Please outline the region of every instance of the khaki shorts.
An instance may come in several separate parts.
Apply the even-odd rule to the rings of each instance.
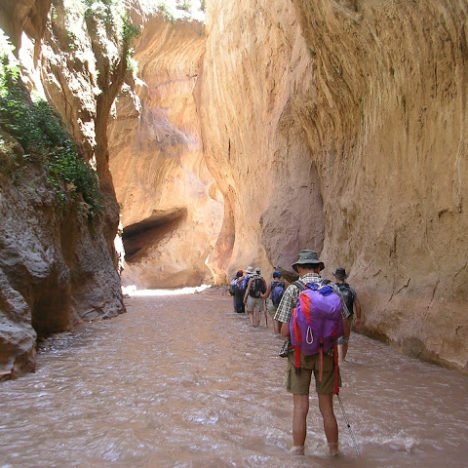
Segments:
[[[263,309],[263,298],[255,298],[249,295],[247,299],[246,307],[246,311],[262,311]]]
[[[301,372],[296,375],[294,364],[294,351],[289,353],[288,358],[288,363],[286,375],[286,388],[289,393],[300,395],[308,395],[310,387],[312,372],[315,378],[316,392],[319,394],[333,394],[334,388],[335,378],[333,356],[328,354],[323,355],[323,372],[322,381],[319,383],[319,355],[307,356],[301,355]],[[338,384],[341,388],[341,378],[339,375]]]
[[[266,307],[268,312],[270,316],[274,316],[276,312],[277,308],[277,307],[274,306],[272,301],[271,299],[267,299],[266,303]]]

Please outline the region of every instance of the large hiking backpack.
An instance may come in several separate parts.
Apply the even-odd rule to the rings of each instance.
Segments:
[[[335,284],[339,289],[341,293],[343,299],[347,307],[351,317],[352,314],[353,316],[354,311],[353,307],[354,303],[354,295],[351,288],[349,284],[344,282],[339,282]]]
[[[283,281],[272,281],[271,284],[271,295],[270,297],[272,302],[275,307],[278,307],[285,290],[285,282]]]
[[[234,278],[230,283],[229,288],[229,293],[232,297],[235,293],[235,291],[237,283],[238,278]]]
[[[335,392],[338,392],[338,375],[336,341],[344,332],[343,327],[342,306],[340,297],[334,291],[332,286],[313,282],[307,284],[299,296],[296,307],[292,312],[290,324],[290,333],[291,343],[295,351],[295,372],[300,373],[300,354],[308,355],[319,354],[319,382],[322,378],[323,354],[334,348],[335,360]]]
[[[251,277],[251,275],[248,275],[243,278],[244,279],[238,280],[238,281],[236,285],[236,294],[244,296],[246,291],[248,282]]]
[[[260,297],[260,295],[266,292],[266,289],[265,282],[261,276],[255,276],[252,281],[251,286],[250,284],[249,294],[250,296],[256,298]]]

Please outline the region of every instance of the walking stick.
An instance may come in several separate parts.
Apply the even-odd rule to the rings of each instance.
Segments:
[[[360,456],[360,454],[355,438],[354,434],[348,419],[347,417],[340,397],[338,393],[336,395],[338,399],[343,416],[345,420],[352,439],[357,456]]]

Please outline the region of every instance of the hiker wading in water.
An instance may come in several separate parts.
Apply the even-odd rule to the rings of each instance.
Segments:
[[[260,325],[261,313],[264,312],[264,304],[265,294],[267,286],[265,281],[261,275],[261,271],[259,267],[255,268],[255,273],[248,281],[246,291],[244,297],[244,302],[246,311],[250,316],[252,326],[257,327]]]
[[[319,407],[323,420],[323,424],[330,455],[338,455],[338,428],[333,407],[333,396],[335,388],[335,364],[333,351],[323,354],[322,377],[320,381],[320,363],[319,354],[305,355],[301,353],[300,360],[300,373],[295,372],[295,351],[291,350],[288,355],[287,380],[286,387],[289,392],[293,394],[293,421],[292,425],[293,439],[293,446],[290,450],[291,454],[303,455],[307,424],[307,416],[309,408],[309,390],[312,373],[314,374]],[[320,261],[316,252],[311,250],[303,250],[299,252],[299,259],[291,266],[299,275],[299,281],[303,285],[292,284],[287,288],[281,300],[274,318],[282,323],[281,334],[285,337],[289,337],[292,311],[296,306],[300,294],[307,283],[321,283],[322,279],[319,273],[324,269],[324,264]],[[349,314],[345,304],[341,310],[344,332],[344,336],[349,336],[349,327],[346,318]],[[333,286],[334,291],[340,296],[341,303],[344,304],[338,290]],[[337,384],[341,387],[341,378]]]
[[[335,283],[339,289],[346,304],[349,312],[348,323],[351,331],[354,316],[354,312],[356,312],[356,329],[361,327],[362,308],[355,289],[345,281],[349,277],[345,269],[340,267],[336,269],[335,273],[332,274],[336,279]],[[349,343],[349,338],[341,337],[338,339],[339,351],[339,362],[341,363],[345,361]]]

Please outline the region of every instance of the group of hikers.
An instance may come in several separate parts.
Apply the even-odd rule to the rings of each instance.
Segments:
[[[282,273],[279,271],[274,271],[272,275],[273,280],[267,284],[266,280],[262,277],[260,268],[254,268],[250,265],[244,270],[237,271],[235,278],[231,281],[229,290],[233,298],[234,311],[237,313],[247,313],[250,318],[250,322],[253,327],[258,327],[261,321],[262,315],[265,317],[265,323],[268,327],[268,314],[273,317],[285,290],[285,281],[282,280]],[[280,335],[279,322],[273,321],[274,334]]]
[[[357,329],[361,326],[361,306],[355,289],[346,282],[348,276],[345,269],[340,266],[334,273],[335,282],[322,278],[320,273],[325,267],[315,251],[306,249],[299,252],[298,259],[291,266],[300,278],[287,286],[281,271],[275,270],[269,283],[262,277],[260,268],[247,267],[245,271],[238,270],[228,289],[233,297],[234,311],[238,313],[248,313],[252,327],[258,327],[263,314],[268,328],[268,315],[273,319],[273,333],[285,339],[279,355],[287,359],[286,388],[293,396],[293,420],[292,425],[293,445],[289,451],[293,454],[303,456],[309,406],[309,388],[313,374],[330,455],[334,456],[338,455],[338,428],[333,407],[333,396],[338,395],[341,382],[338,364],[344,362],[346,357],[351,327],[354,319]]]

